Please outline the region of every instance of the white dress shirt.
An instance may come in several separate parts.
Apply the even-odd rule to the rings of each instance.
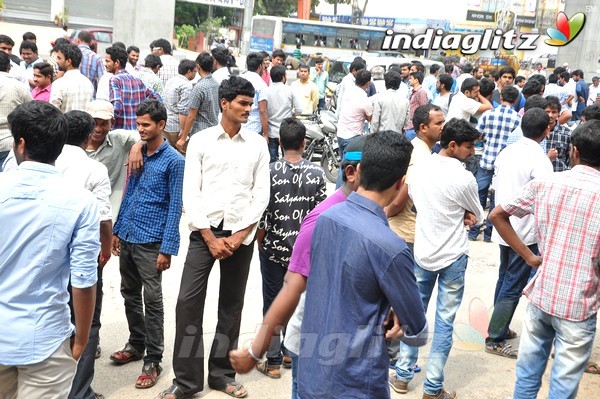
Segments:
[[[50,98],[50,103],[54,105],[64,113],[73,110],[78,110],[85,111],[87,105],[93,98],[94,92],[94,88],[90,80],[77,69],[73,69],[68,71],[60,78],[53,82]]]
[[[494,171],[493,186],[495,190],[495,196],[496,204],[506,203],[515,198],[529,181],[542,177],[550,177],[553,173],[553,167],[551,162],[542,150],[538,143],[526,137],[523,137],[516,142],[509,145],[500,152],[494,164]],[[520,239],[527,245],[537,244],[534,215],[532,214],[521,218],[510,216],[510,222]],[[501,238],[496,229],[492,229],[492,241],[501,245],[507,246],[506,242]]]
[[[266,140],[261,135],[248,131],[242,126],[241,130],[232,138],[225,132],[221,123],[192,136],[188,144],[183,186],[183,202],[191,231],[220,226],[223,222],[223,230],[229,230],[233,233],[244,229],[260,220],[269,202],[270,188],[269,156]],[[247,246],[252,242],[256,229],[256,225],[242,243]]]
[[[408,184],[409,194],[413,201],[417,212],[414,249],[415,260],[418,265],[426,270],[435,271],[448,267],[461,256],[468,253],[467,232],[464,225],[464,217],[465,211],[472,212],[480,223],[483,219],[483,210],[479,202],[478,189],[475,178],[471,172],[467,171],[459,160],[434,154],[428,158],[414,165]]]

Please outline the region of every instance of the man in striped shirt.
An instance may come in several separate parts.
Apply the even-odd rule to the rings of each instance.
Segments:
[[[94,88],[91,82],[78,70],[82,60],[82,52],[76,45],[68,43],[59,45],[55,48],[56,52],[57,61],[60,71],[64,72],[63,76],[55,81],[53,85],[50,97],[50,103],[54,105],[64,113],[73,110],[85,110],[87,105],[93,98],[94,92]]]
[[[90,80],[94,88],[94,97],[98,87],[98,83],[100,78],[105,72],[104,64],[101,56],[91,50],[90,46],[92,42],[92,35],[87,31],[81,31],[78,35],[77,40],[77,44],[82,53],[82,61],[80,67],[80,72]]]

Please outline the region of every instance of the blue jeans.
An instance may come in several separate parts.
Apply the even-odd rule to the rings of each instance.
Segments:
[[[339,137],[337,138],[338,142],[338,145],[341,162],[340,164],[340,168],[338,173],[338,177],[336,183],[336,190],[340,188],[343,184],[343,178],[342,180],[343,172],[342,168],[341,166],[343,162],[345,153],[346,152],[346,148],[348,144],[353,138],[348,139],[344,139]]]
[[[523,291],[529,280],[532,269],[521,256],[519,256],[510,246],[500,245],[500,262],[499,275],[496,287],[494,299],[494,308],[488,329],[488,336],[485,342],[503,342],[507,333],[515,311],[517,307]],[[528,246],[533,253],[538,253],[538,247],[536,243]]]
[[[298,365],[298,355],[290,351],[288,351],[292,361],[292,386],[291,399],[297,399],[298,397],[298,387],[297,383]]]
[[[489,188],[490,187],[493,175],[493,170],[488,170],[478,167],[476,177],[478,188],[479,198],[482,209],[486,206]],[[493,227],[487,218],[485,222],[486,226],[484,232],[484,239],[488,241],[491,240],[492,229]],[[479,234],[479,229],[481,224],[470,229],[468,234],[471,239],[476,239]],[[490,204],[490,211],[494,208],[495,204],[494,194],[493,196],[492,194]]]
[[[438,292],[433,340],[427,364],[426,379],[424,385],[424,393],[434,396],[443,388],[444,376],[444,367],[453,343],[453,325],[456,314],[461,304],[464,291],[465,275],[468,259],[468,255],[463,255],[450,265],[438,271],[428,271],[415,264],[415,275],[421,296],[424,310],[426,311],[436,282],[438,282]],[[413,368],[418,358],[418,348],[402,343],[400,349],[400,359],[396,364],[397,378],[405,382],[411,381],[414,376]]]
[[[268,141],[268,148],[270,156],[270,163],[272,163],[278,160],[279,156],[279,138],[270,138],[269,136]],[[283,150],[282,148],[282,152],[283,154]]]
[[[514,391],[514,399],[533,399],[537,396],[553,344],[555,348],[555,358],[552,366],[548,398],[554,398],[569,399],[576,398],[580,380],[592,351],[596,327],[596,315],[579,322],[569,321],[546,313],[530,303],[526,311],[516,367],[516,373],[517,379]]]

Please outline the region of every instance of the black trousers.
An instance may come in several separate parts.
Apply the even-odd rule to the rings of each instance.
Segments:
[[[95,399],[95,393],[91,386],[94,377],[95,367],[95,358],[96,350],[99,340],[99,332],[101,325],[100,321],[102,305],[103,293],[102,289],[103,285],[102,280],[102,268],[98,268],[98,278],[96,286],[96,300],[92,323],[88,342],[78,362],[76,372],[68,399]],[[72,297],[72,289],[69,284],[69,290],[71,297],[69,304],[71,311],[72,322],[75,323],[74,317]]]
[[[191,232],[188,251],[182,275],[180,290],[176,307],[176,332],[173,357],[173,367],[175,375],[173,383],[187,394],[193,394],[204,389],[204,362],[203,319],[208,279],[215,261],[199,232]],[[209,368],[208,385],[214,389],[222,389],[236,378],[227,353],[236,348],[240,330],[241,316],[254,243],[254,241],[249,245],[242,245],[229,257],[220,261],[220,279],[218,309],[218,322],[209,357],[208,368]],[[213,228],[214,235],[218,238],[230,236],[231,232]]]

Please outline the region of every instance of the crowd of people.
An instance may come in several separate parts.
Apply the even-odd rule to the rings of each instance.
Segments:
[[[516,360],[515,399],[536,397],[554,345],[549,398],[575,398],[583,371],[599,373],[597,364],[589,362],[595,337],[600,277],[600,109],[596,103],[598,78],[588,87],[581,72],[556,68],[550,77],[537,73],[516,85],[516,72],[508,66],[489,78],[471,65],[430,66],[429,75],[419,61],[390,67],[384,76],[386,91],[377,94],[364,59],[356,57],[337,90],[337,137],[341,159],[337,190],[327,198],[324,170],[303,158],[307,127],[296,117],[323,109],[329,79],[320,57],[312,68],[300,63],[297,81],[287,86],[284,51],[249,53],[241,76],[231,75],[229,50],[220,45],[192,60],[175,60],[169,40],[155,39],[142,64],[138,47],[114,43],[102,56],[91,50],[91,34],[81,30],[75,44],[58,39],[48,60],[39,59],[34,35],[24,34],[17,63],[11,38],[0,34],[0,216],[5,240],[0,241],[0,310],[7,320],[0,328],[0,397],[103,398],[92,387],[95,359],[100,356],[100,319],[102,308],[102,269],[113,255],[118,258],[129,338],[110,358],[115,364],[143,363],[134,385],[142,390],[156,385],[161,374],[165,345],[162,276],[180,250],[180,222],[186,221],[190,233],[176,306],[175,340],[171,345],[174,380],[156,399],[188,398],[205,388],[203,315],[209,275],[217,260],[220,268],[218,320],[208,360],[207,385],[236,399],[249,395],[235,375],[255,369],[269,378],[281,378],[281,368],[292,368],[291,398],[359,397],[382,398],[406,393],[418,367],[419,348],[431,341],[422,398],[456,398],[456,392],[445,389],[444,368],[452,349],[454,321],[465,291],[470,239],[495,243],[500,246],[500,268],[484,352]],[[238,348],[244,296],[256,243],[262,277],[264,320],[250,346]],[[509,343],[518,333],[510,326],[522,293],[529,299],[518,350]],[[436,283],[435,321],[430,329],[426,314]]]

